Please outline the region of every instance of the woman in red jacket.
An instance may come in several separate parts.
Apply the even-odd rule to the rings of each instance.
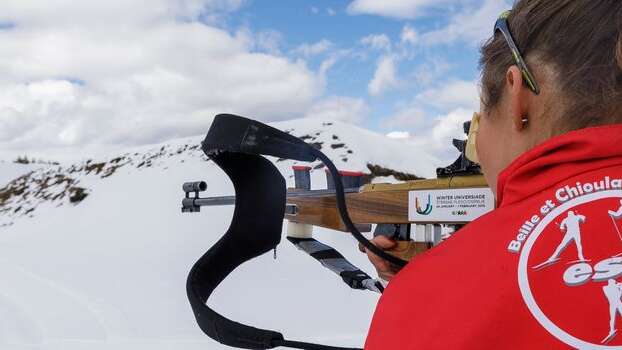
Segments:
[[[377,307],[366,342],[366,349],[597,349],[622,348],[622,125],[622,0],[519,0],[511,11],[502,15],[495,25],[494,35],[481,49],[482,86],[481,109],[472,126],[476,132],[475,149],[484,174],[496,197],[497,209],[466,226],[441,245],[415,258],[400,272],[373,254],[367,253],[381,275],[391,280]],[[389,250],[394,243],[380,236],[374,243]]]

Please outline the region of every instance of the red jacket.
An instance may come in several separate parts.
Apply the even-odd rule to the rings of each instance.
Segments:
[[[576,131],[551,139],[522,155],[499,175],[497,209],[469,224],[441,245],[415,258],[392,280],[378,304],[365,345],[366,350],[407,349],[527,349],[609,348],[622,345],[622,176],[622,124]]]

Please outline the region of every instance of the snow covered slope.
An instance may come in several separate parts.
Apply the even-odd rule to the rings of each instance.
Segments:
[[[204,336],[196,325],[185,295],[185,280],[191,265],[227,230],[233,207],[209,208],[195,214],[180,213],[181,183],[205,179],[209,186],[204,196],[232,194],[232,186],[219,168],[205,157],[198,146],[201,136],[131,150],[102,159],[81,160],[69,165],[46,166],[28,173],[16,171],[17,178],[0,190],[0,310],[0,349],[227,349]],[[372,293],[350,290],[335,276],[284,240],[279,247],[276,261],[270,253],[240,267],[217,291],[210,304],[225,316],[254,326],[282,331],[287,338],[361,347],[378,297]],[[438,161],[409,148],[409,144],[342,123],[328,123],[316,120],[296,120],[272,124],[321,147],[342,170],[368,170],[370,165],[419,176],[431,176]],[[356,248],[356,242],[347,234],[316,228],[315,237],[337,248],[353,262],[369,272],[373,269]],[[292,186],[291,168],[293,161],[272,159]],[[324,170],[317,168],[312,173],[313,188],[325,187]],[[9,163],[1,163],[3,173]]]
[[[28,173],[34,170],[49,166],[44,164],[19,164],[12,161],[4,161],[0,160],[0,188],[4,187],[7,184],[18,177]]]

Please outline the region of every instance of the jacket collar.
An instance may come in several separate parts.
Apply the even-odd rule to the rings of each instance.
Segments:
[[[615,165],[622,164],[622,124],[615,124],[606,126],[592,127],[573,131],[550,139],[523,154],[517,158],[505,169],[499,175],[497,185],[497,208],[522,200],[538,193],[557,183],[584,172]]]

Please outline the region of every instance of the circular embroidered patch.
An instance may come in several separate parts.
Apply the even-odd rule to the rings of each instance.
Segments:
[[[527,239],[520,254],[518,273],[519,288],[525,303],[536,320],[550,333],[565,344],[580,349],[622,349],[622,190],[613,190],[594,193],[575,198],[555,208],[539,222]]]

